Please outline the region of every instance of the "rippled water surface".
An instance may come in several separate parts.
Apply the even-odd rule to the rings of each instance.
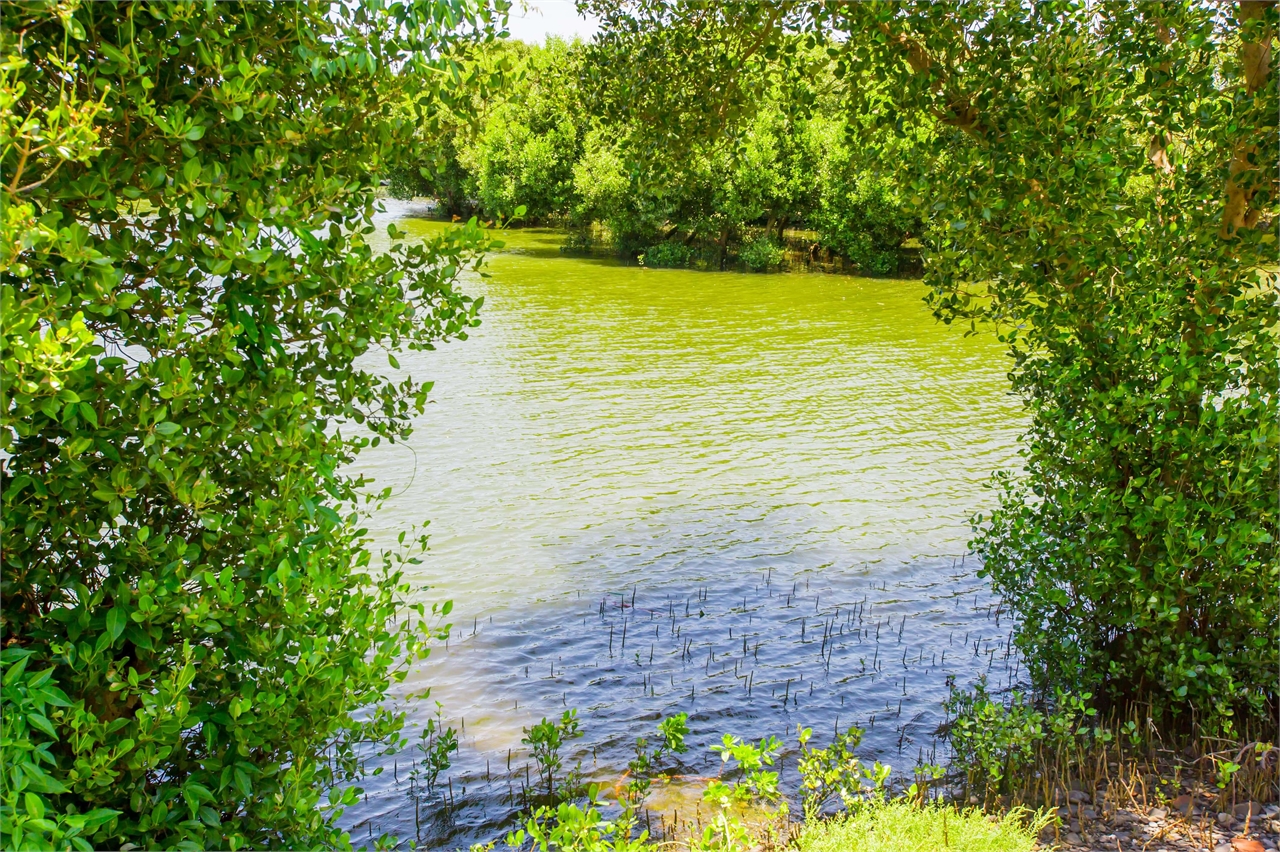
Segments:
[[[467,341],[399,358],[403,370],[435,384],[431,402],[408,445],[384,446],[363,457],[360,466],[397,493],[372,525],[383,536],[430,518],[431,550],[415,579],[455,602],[451,641],[411,674],[401,693],[432,687],[431,700],[410,705],[415,728],[442,702],[445,721],[463,730],[461,749],[439,790],[414,805],[406,779],[411,753],[377,759],[387,770],[366,784],[367,798],[346,820],[358,836],[389,831],[436,848],[456,848],[503,833],[513,812],[506,798],[525,776],[521,728],[570,707],[579,708],[586,733],[572,748],[588,777],[616,781],[637,735],[649,734],[662,714],[690,713],[689,774],[714,774],[720,759],[705,749],[723,733],[790,738],[800,722],[820,732],[855,722],[869,727],[864,751],[905,769],[931,754],[947,677],[1009,679],[1017,665],[1007,655],[1008,628],[964,553],[970,514],[992,503],[985,484],[993,470],[1013,465],[1021,413],[1007,391],[1007,361],[993,335],[968,336],[933,321],[919,282],[811,274],[745,274],[646,269],[605,260],[562,257],[556,231],[514,231],[471,292],[485,297],[482,326]],[[442,227],[394,205],[389,214],[414,234]],[[783,761],[783,781],[795,785],[794,755]],[[683,800],[670,796],[654,805],[671,813]]]

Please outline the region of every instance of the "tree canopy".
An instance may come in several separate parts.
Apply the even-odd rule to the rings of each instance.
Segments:
[[[695,140],[655,135],[647,119],[611,109],[614,96],[599,72],[614,59],[599,46],[550,38],[544,47],[498,42],[471,60],[505,77],[505,89],[476,108],[477,118],[421,130],[424,160],[396,174],[391,191],[399,196],[426,195],[438,199],[448,214],[501,220],[523,205],[526,223],[562,223],[574,231],[567,249],[586,248],[603,241],[624,256],[642,255],[649,265],[682,265],[699,256],[722,268],[731,252],[739,250],[750,266],[750,245],[778,245],[786,226],[815,230],[812,243],[846,258],[857,268],[880,274],[898,272],[905,239],[922,236],[919,219],[903,208],[896,186],[850,152],[841,88],[825,56],[806,53],[810,61],[790,69],[768,62],[753,70],[754,111],[726,124],[722,132]]]

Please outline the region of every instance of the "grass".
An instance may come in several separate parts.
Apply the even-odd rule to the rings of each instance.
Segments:
[[[811,823],[802,830],[798,842],[799,852],[899,852],[905,850],[924,852],[1030,852],[1036,847],[1038,831],[1047,823],[1048,817],[1038,817],[1025,809],[1017,808],[992,819],[978,809],[959,810],[951,805],[927,805],[922,807],[906,802],[892,802],[862,808],[856,813]]]

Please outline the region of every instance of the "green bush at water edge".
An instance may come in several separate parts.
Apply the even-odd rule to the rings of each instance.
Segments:
[[[739,258],[751,271],[762,272],[767,271],[771,267],[777,267],[783,262],[785,255],[784,251],[772,236],[759,236],[745,243],[739,253]]]
[[[434,123],[441,106],[485,81],[440,74],[439,57],[502,27],[493,10],[468,3],[86,4],[67,2],[11,2],[3,5],[0,162],[5,178],[0,267],[3,528],[0,843],[4,848],[344,848],[351,842],[334,824],[363,770],[362,751],[400,741],[401,716],[381,704],[450,609],[409,606],[401,569],[425,540],[401,534],[399,548],[377,554],[360,519],[387,495],[369,494],[366,480],[343,472],[362,448],[407,436],[430,388],[398,373],[394,352],[465,337],[480,305],[453,287],[460,270],[477,263],[487,241],[474,223],[422,244],[407,245],[391,227],[389,252],[370,246],[379,174],[400,157],[417,157],[412,129]]]
[[[688,267],[700,253],[693,248],[678,241],[668,241],[647,247],[638,259],[642,265],[657,268],[669,268]]]

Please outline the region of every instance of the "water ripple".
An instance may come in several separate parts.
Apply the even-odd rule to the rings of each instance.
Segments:
[[[485,295],[484,325],[467,342],[400,357],[403,372],[436,385],[409,447],[387,445],[361,459],[361,468],[398,494],[371,525],[384,536],[430,518],[433,548],[413,579],[436,587],[425,598],[453,597],[456,623],[450,641],[396,689],[404,696],[429,686],[451,724],[466,731],[444,788],[414,806],[409,797],[407,753],[375,760],[387,770],[367,784],[367,799],[344,818],[357,835],[389,831],[445,849],[500,835],[513,813],[506,799],[525,774],[521,728],[570,707],[580,708],[586,733],[572,754],[595,779],[616,781],[636,735],[650,735],[657,718],[679,711],[690,713],[690,773],[715,774],[706,746],[722,734],[791,737],[798,722],[820,731],[856,722],[868,728],[864,750],[903,769],[932,754],[948,676],[967,682],[983,672],[1002,682],[1017,675],[1017,661],[1007,650],[1009,627],[965,552],[970,514],[990,505],[990,472],[1013,464],[1021,413],[1007,393],[1007,363],[996,340],[936,324],[923,303],[920,283],[817,275],[754,275],[647,269],[557,256],[558,234],[531,230],[512,233],[489,278],[471,282],[471,292]],[[435,712],[431,701],[409,705],[415,727]],[[794,752],[783,759],[783,785],[795,789]],[[411,233],[440,226],[402,217]]]

